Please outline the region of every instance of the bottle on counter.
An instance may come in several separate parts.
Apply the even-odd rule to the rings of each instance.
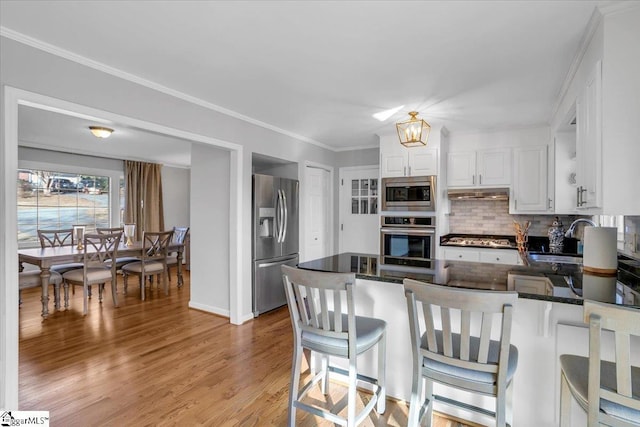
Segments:
[[[563,224],[559,217],[555,217],[554,221],[548,231],[549,243],[549,249],[551,253],[563,253],[565,231],[563,227]]]

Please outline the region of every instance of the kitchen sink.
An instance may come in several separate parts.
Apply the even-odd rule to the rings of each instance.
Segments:
[[[582,257],[570,255],[554,254],[529,254],[528,256],[531,261],[540,262],[554,263],[563,264],[582,264],[583,260]]]

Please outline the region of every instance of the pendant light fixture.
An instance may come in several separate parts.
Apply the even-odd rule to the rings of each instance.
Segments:
[[[93,135],[101,139],[108,138],[114,131],[113,129],[104,127],[96,126],[89,126],[89,128]]]
[[[428,137],[431,127],[427,122],[417,117],[418,112],[413,111],[409,113],[411,118],[406,121],[396,123],[397,131],[401,144],[408,147],[426,146]]]

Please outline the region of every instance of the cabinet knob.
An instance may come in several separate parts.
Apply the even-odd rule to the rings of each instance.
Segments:
[[[462,257],[461,253],[460,255],[458,255],[459,258],[463,258]]]

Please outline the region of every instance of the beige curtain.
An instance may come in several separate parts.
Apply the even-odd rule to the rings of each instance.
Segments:
[[[124,161],[125,177],[125,208],[124,221],[128,224],[132,223],[136,224],[135,240],[141,240],[143,231],[164,231],[164,219],[162,189],[161,171],[162,165],[158,164],[148,163],[133,161]]]

